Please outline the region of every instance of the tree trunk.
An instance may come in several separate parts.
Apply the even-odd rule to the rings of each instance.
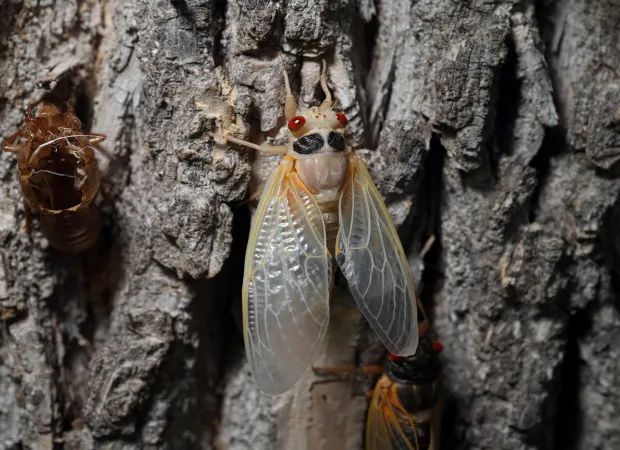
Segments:
[[[36,224],[31,236],[23,231],[24,215],[14,154],[0,157],[0,449],[361,449],[367,401],[364,394],[376,378],[319,375],[310,369],[291,392],[275,399],[258,392],[244,354],[240,323],[241,278],[250,220],[247,207],[237,205],[262,184],[279,159],[215,143],[207,134],[223,121],[238,135],[256,142],[283,142],[283,82],[277,55],[281,52],[301,107],[316,104],[322,99],[318,83],[322,58],[327,62],[329,83],[339,107],[349,118],[349,133],[385,198],[410,257],[418,289],[444,347],[446,398],[442,433],[443,449],[620,449],[620,277],[620,163],[620,3],[612,0],[508,1],[310,0],[0,1],[0,134],[7,137],[20,126],[27,105],[43,97],[73,101],[86,129],[108,135],[100,160],[106,197],[101,203],[105,228],[95,248],[75,257],[51,249]],[[350,298],[345,282],[337,280],[326,344],[316,366],[357,366],[381,363],[384,353]],[[423,257],[420,251],[430,235],[436,240]]]

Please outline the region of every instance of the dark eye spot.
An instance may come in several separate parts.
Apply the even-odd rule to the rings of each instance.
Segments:
[[[340,133],[333,131],[329,133],[327,142],[329,146],[336,150],[341,151],[345,150],[345,143],[343,135]]]
[[[324,145],[324,141],[322,136],[318,133],[314,133],[302,137],[295,142],[294,141],[293,147],[296,152],[300,154],[310,154],[321,149]]]

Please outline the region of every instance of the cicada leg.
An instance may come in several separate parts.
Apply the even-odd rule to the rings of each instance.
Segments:
[[[3,146],[3,151],[6,152],[13,153],[17,153],[21,150],[22,146],[20,145],[8,145],[8,144]]]
[[[90,133],[88,139],[90,142],[91,143],[98,143],[103,141],[106,139],[106,135],[105,135],[98,133]]]
[[[25,226],[25,231],[27,234],[31,234],[32,228],[32,216],[31,212],[30,207],[27,201],[24,198],[23,203],[24,210]]]
[[[5,138],[3,147],[2,148],[3,151],[8,152],[16,153],[20,151],[22,149],[22,145],[15,145],[14,143],[17,138],[22,135],[21,134],[22,130],[20,128],[17,132],[6,138]]]
[[[382,366],[370,365],[371,366],[355,367],[338,367],[334,366],[330,367],[312,367],[314,372],[319,375],[378,375],[383,373],[384,369]],[[366,389],[365,395],[368,402],[372,399],[374,389]]]
[[[423,259],[432,247],[436,239],[435,235],[431,235],[426,241],[422,248],[420,252],[420,255]]]
[[[351,374],[374,375],[383,373],[384,368],[382,366],[374,365],[369,366],[357,367],[339,367],[335,366],[319,367],[312,366],[313,371],[318,374]]]
[[[213,133],[207,133],[216,140],[223,140],[227,142],[236,144],[268,154],[278,154],[283,155],[288,152],[288,148],[285,146],[266,146],[258,145],[248,141],[224,135],[219,136]],[[284,61],[282,56],[278,55],[284,79],[285,87],[285,117],[287,121],[294,117],[297,111],[297,106],[295,98],[292,93]],[[196,106],[200,109],[204,108],[204,104],[196,103]]]
[[[422,309],[424,320],[420,323],[418,325],[418,334],[419,336],[423,336],[425,334],[429,331],[430,327],[429,321],[423,309]],[[421,304],[418,305],[421,306]]]
[[[260,198],[264,190],[264,186],[253,192],[246,199],[235,204],[235,208],[236,208],[240,207]]]
[[[210,136],[217,140],[223,140],[229,143],[233,143],[265,153],[270,154],[278,154],[282,155],[286,154],[288,150],[286,146],[263,146],[255,144],[251,142],[236,138],[232,137],[224,136],[218,136],[212,133],[209,133]]]
[[[98,152],[102,154],[108,159],[112,159],[115,157],[101,145],[101,142],[105,140],[106,136],[102,134],[90,133],[87,138],[94,149]]]

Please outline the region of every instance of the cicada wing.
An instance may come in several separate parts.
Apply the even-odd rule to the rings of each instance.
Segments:
[[[285,159],[272,176],[260,201],[250,236],[246,255],[243,292],[244,332],[246,350],[257,384],[263,392],[274,395],[285,392],[295,384],[314,359],[325,334],[329,317],[329,288],[331,273],[331,258],[326,247],[325,228],[321,212],[312,195],[305,191],[303,184],[292,170],[290,162]]]
[[[341,195],[339,210],[340,229],[337,237],[336,259],[347,280],[353,296],[362,312],[387,349],[393,354],[407,356],[414,354],[418,343],[417,310],[412,275],[399,238],[385,205],[372,181],[363,161],[356,156],[352,156],[349,163],[349,174]]]
[[[384,377],[377,384],[375,388],[368,412],[366,427],[366,450],[418,450],[415,427],[409,415],[403,410],[401,406],[390,399],[389,392],[391,382]],[[409,431],[413,438],[413,443],[403,428],[403,424]]]

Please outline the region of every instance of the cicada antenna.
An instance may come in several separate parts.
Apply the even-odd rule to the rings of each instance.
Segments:
[[[278,56],[284,80],[286,93],[285,100],[285,107],[284,109],[285,117],[287,121],[291,119],[296,115],[297,111],[297,104],[295,98],[292,93],[288,76],[284,60],[281,54],[279,52]]]
[[[276,154],[283,155],[287,153],[289,149],[285,146],[264,146],[255,144],[251,142],[229,136],[219,136],[211,132],[207,134],[213,138],[216,142],[221,141],[225,142],[232,143],[256,150],[267,154]]]
[[[323,58],[322,63],[322,71],[320,81],[321,87],[324,93],[326,98],[322,103],[320,107],[321,110],[327,110],[333,108],[333,102],[331,93],[327,85],[327,71],[326,62]]]

